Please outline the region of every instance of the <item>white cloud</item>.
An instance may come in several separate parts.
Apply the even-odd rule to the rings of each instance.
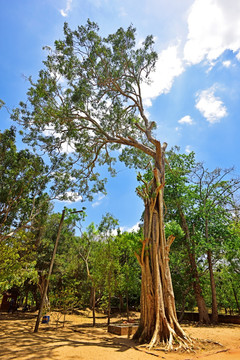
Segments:
[[[127,231],[128,232],[136,232],[138,231],[140,226],[140,222],[137,223],[131,227],[130,228],[128,227],[120,227],[121,232]]]
[[[66,141],[61,143],[60,152],[63,153],[69,154],[75,152],[75,147],[73,142],[71,143]],[[53,124],[49,124],[47,129],[44,130],[43,133],[46,136],[53,136],[57,139],[58,137],[59,139],[61,138],[61,134],[55,131],[54,125]]]
[[[216,89],[216,87],[214,86],[210,88],[202,91],[197,94],[196,108],[199,110],[206,119],[211,124],[219,122],[221,118],[225,117],[227,114],[227,110],[225,106],[219,97],[215,97],[214,93]]]
[[[67,17],[69,12],[71,11],[72,0],[67,0],[66,7],[65,9],[61,9],[60,12],[63,17]]]
[[[187,145],[185,149],[185,152],[188,154],[191,152],[190,145]]]
[[[212,61],[220,56],[227,49],[237,52],[240,48],[240,1],[232,0],[195,0],[190,10],[188,18],[188,39],[185,46],[184,51],[185,60],[193,64],[197,64],[206,58],[207,60]]]
[[[68,203],[77,202],[82,200],[82,196],[78,196],[80,195],[76,192],[69,191],[67,192],[63,195],[69,199],[65,200],[63,200],[60,198],[56,200],[61,201]]]
[[[94,208],[100,205],[102,201],[106,196],[102,194],[98,194],[97,199],[93,204],[92,202],[92,207]]]
[[[236,56],[236,57],[240,62],[240,51],[239,51]]]
[[[140,225],[139,221],[138,223],[134,225],[130,228],[129,227],[128,232],[137,232],[139,229]]]
[[[193,121],[191,117],[188,115],[187,115],[183,117],[179,120],[178,119],[178,123],[182,124],[186,124],[193,125]]]
[[[74,145],[68,142],[63,142],[61,145],[60,152],[63,153],[69,154],[75,152],[75,148]]]
[[[152,104],[152,100],[158,96],[163,93],[168,93],[172,86],[175,77],[179,76],[184,70],[181,59],[177,55],[178,46],[171,46],[164,50],[159,54],[158,60],[156,64],[156,70],[152,73],[151,78],[152,81],[150,85],[146,84],[147,83],[142,84],[142,94],[144,101],[144,105],[149,108]]]
[[[223,63],[222,63],[224,67],[229,68],[231,65],[231,61],[229,60],[225,60],[227,61],[223,61]]]

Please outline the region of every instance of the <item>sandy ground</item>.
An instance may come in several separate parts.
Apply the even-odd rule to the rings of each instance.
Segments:
[[[92,320],[89,317],[80,315],[67,315],[64,328],[62,322],[64,317],[55,313],[51,314],[51,322],[48,324],[41,324],[38,333],[33,333],[36,318],[36,314],[29,314],[16,313],[12,315],[4,313],[0,315],[0,359],[5,360],[19,359],[50,360],[71,360],[75,359],[80,360],[150,360],[156,358],[170,360],[190,360],[194,359],[219,360],[240,360],[240,325],[224,325],[205,327],[199,327],[193,324],[188,324],[182,325],[188,334],[195,338],[207,340],[200,351],[200,349],[190,353],[185,352],[181,353],[171,352],[167,353],[161,349],[156,349],[149,351],[146,346],[140,346],[126,336],[118,336],[107,332],[106,318],[97,318],[97,325],[94,329],[91,325]],[[113,319],[113,322],[124,320],[118,317]],[[58,321],[58,327],[55,322]]]

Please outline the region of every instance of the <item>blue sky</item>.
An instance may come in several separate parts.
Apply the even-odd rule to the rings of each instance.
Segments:
[[[144,88],[144,100],[149,117],[158,124],[157,133],[160,140],[167,142],[169,148],[175,145],[181,146],[181,152],[195,151],[198,160],[203,161],[210,168],[235,166],[237,175],[240,170],[239,163],[240,143],[239,139],[240,127],[239,119],[240,113],[240,1],[233,0],[81,0],[0,0],[1,9],[0,18],[0,97],[10,109],[18,105],[19,101],[25,100],[28,86],[26,78],[31,75],[36,78],[46,54],[41,48],[46,45],[52,46],[55,40],[63,37],[63,25],[66,20],[72,29],[85,23],[88,18],[97,22],[103,35],[114,32],[121,26],[125,28],[132,24],[137,28],[138,42],[151,33],[155,38],[155,48],[159,55],[159,59],[151,87]],[[109,179],[107,187],[108,195],[104,197],[100,194],[95,197],[93,203],[87,205],[87,223],[100,221],[103,214],[109,212],[118,218],[123,229],[130,229],[138,223],[143,209],[142,201],[135,196],[136,174],[119,164],[117,177]],[[7,111],[3,108],[0,112],[0,131],[9,128],[12,124]],[[79,208],[83,205],[79,202],[72,204],[56,202],[56,210],[60,212],[64,205]],[[19,142],[18,147],[24,146]]]

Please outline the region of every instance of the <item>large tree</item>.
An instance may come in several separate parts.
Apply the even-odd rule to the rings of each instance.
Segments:
[[[89,192],[93,183],[97,192],[103,188],[97,172],[98,165],[107,164],[111,172],[114,160],[113,151],[118,149],[121,153],[120,158],[128,164],[132,162],[139,166],[143,165],[143,154],[152,160],[154,178],[146,187],[144,197],[145,206],[144,219],[144,237],[139,258],[142,274],[141,301],[141,320],[136,336],[141,342],[150,341],[150,347],[162,342],[172,349],[174,341],[182,346],[187,346],[190,341],[178,323],[169,265],[169,250],[173,238],[166,239],[164,229],[164,209],[163,196],[165,181],[165,151],[167,144],[159,141],[154,135],[155,122],[150,122],[143,105],[142,85],[150,82],[150,75],[154,70],[158,55],[153,49],[153,37],[149,35],[139,47],[136,43],[136,31],[131,25],[126,31],[121,28],[115,33],[104,38],[100,36],[98,26],[89,20],[85,26],[79,26],[76,31],[71,31],[66,23],[64,27],[64,40],[55,41],[55,49],[48,48],[49,54],[36,82],[30,79],[31,83],[28,93],[28,104],[21,103],[19,108],[14,111],[13,118],[17,119],[29,132],[27,138],[35,145],[41,142],[43,150],[47,150],[52,159],[56,159],[59,152],[63,152],[66,143],[70,152],[68,164],[73,166],[73,175],[79,183],[78,191]],[[78,162],[79,168],[74,167]]]

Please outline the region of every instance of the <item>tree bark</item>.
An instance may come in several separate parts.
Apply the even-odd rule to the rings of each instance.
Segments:
[[[182,347],[189,348],[191,341],[186,335],[179,324],[177,317],[169,264],[169,253],[171,244],[175,238],[171,235],[166,241],[164,227],[164,210],[163,191],[165,179],[164,158],[164,151],[159,145],[158,150],[158,155],[154,172],[154,179],[148,184],[145,183],[147,190],[147,196],[143,196],[145,201],[144,224],[144,238],[142,242],[142,247],[141,254],[136,254],[141,267],[142,282],[141,283],[141,311],[140,324],[138,330],[133,337],[141,342],[139,343],[148,342],[150,348],[161,343],[165,345],[168,349],[173,349],[174,342]]]

